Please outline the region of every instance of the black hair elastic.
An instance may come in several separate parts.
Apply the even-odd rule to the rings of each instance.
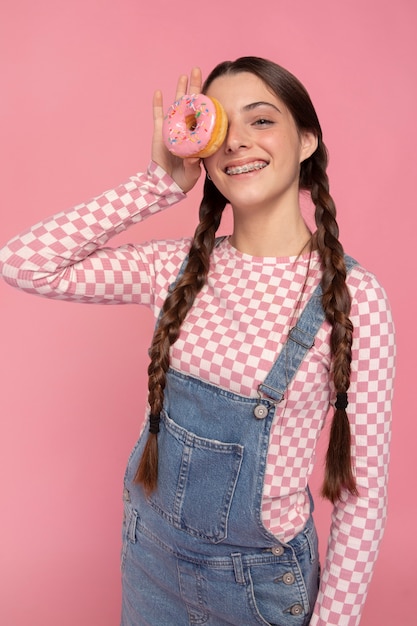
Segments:
[[[336,397],[335,408],[338,409],[346,409],[348,405],[348,396],[346,392],[338,392]]]
[[[160,415],[158,414],[156,415],[150,414],[149,423],[149,432],[152,434],[157,434],[159,433]]]

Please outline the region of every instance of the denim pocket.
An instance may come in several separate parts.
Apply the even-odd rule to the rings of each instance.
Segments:
[[[310,622],[312,613],[318,593],[320,573],[320,566],[318,556],[318,544],[317,533],[311,517],[305,527],[288,545],[283,556],[278,558],[276,563],[272,564],[251,566],[249,573],[249,598],[256,615],[261,617],[271,626],[307,626]]]
[[[289,561],[274,565],[251,567],[249,575],[250,584],[248,588],[249,601],[256,617],[260,617],[271,626],[305,626],[310,623],[311,615],[318,589],[313,593],[308,580],[311,577],[318,581],[317,562],[311,563],[308,572],[302,572],[297,561]]]
[[[263,623],[269,626],[303,626],[308,623],[305,604],[303,600],[303,595],[300,591],[296,583],[292,583],[294,576],[292,569],[287,566],[280,571],[276,570],[274,580],[266,579],[259,568],[253,568],[249,575],[249,586],[247,587],[248,601],[256,620],[263,620]],[[283,580],[291,581],[292,585],[283,582]],[[308,614],[308,621],[310,617]]]
[[[230,508],[243,456],[243,446],[236,443],[226,443],[200,437],[175,424],[165,412],[162,416],[158,438],[159,462],[158,488],[149,499],[149,504],[175,527],[185,531],[191,535],[215,543],[221,542],[227,535],[227,525]]]

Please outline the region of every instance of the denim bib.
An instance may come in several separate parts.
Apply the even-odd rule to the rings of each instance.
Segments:
[[[146,429],[130,458],[126,479],[130,497],[144,503],[139,507],[143,516],[157,520],[157,525],[164,527],[171,540],[184,542],[184,547],[192,549],[193,541],[205,542],[209,553],[211,545],[222,544],[251,548],[263,547],[276,544],[277,540],[264,526],[261,519],[262,497],[271,427],[277,403],[283,399],[285,391],[308,351],[313,346],[315,336],[326,318],[321,303],[322,290],[320,284],[307,303],[295,327],[291,329],[285,344],[266,378],[259,386],[260,398],[251,398],[237,394],[171,368],[167,373],[164,403],[158,437],[159,461],[158,488],[149,498],[145,500],[141,487],[132,482],[147,436]],[[357,263],[345,255],[347,272]],[[185,270],[186,258],[171,290]]]

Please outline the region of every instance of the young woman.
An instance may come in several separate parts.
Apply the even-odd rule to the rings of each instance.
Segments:
[[[252,56],[218,65],[204,83],[203,92],[220,100],[229,118],[225,144],[210,158],[181,160],[169,154],[162,140],[163,103],[160,92],[155,93],[153,160],[146,174],[135,175],[125,184],[69,211],[53,216],[13,240],[1,250],[2,274],[10,284],[47,297],[97,303],[139,303],[152,308],[157,323],[150,352],[148,425],[130,456],[124,484],[123,573],[122,626],[207,624],[211,626],[247,624],[353,626],[358,624],[384,529],[394,355],[393,325],[386,295],[374,276],[343,253],[326,173],[327,156],[318,119],[307,92],[294,76],[270,61]],[[203,165],[206,175],[199,224],[192,239],[161,241],[110,248],[104,246],[111,236],[180,201],[199,179]],[[335,405],[322,494],[334,503],[331,531],[321,576],[308,480],[313,467],[316,444],[331,404]],[[314,203],[317,229],[313,235],[302,218],[299,201],[300,190],[308,190]],[[176,95],[201,92],[201,73],[194,68],[189,79],[180,77]],[[215,238],[225,204],[233,207],[233,231],[229,237]]]

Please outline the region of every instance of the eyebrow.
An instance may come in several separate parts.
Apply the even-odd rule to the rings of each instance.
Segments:
[[[264,101],[260,101],[258,102],[254,102],[244,106],[243,109],[245,111],[250,111],[259,107],[264,106],[272,107],[274,109],[278,112],[281,113],[280,109],[275,105],[269,102]]]

